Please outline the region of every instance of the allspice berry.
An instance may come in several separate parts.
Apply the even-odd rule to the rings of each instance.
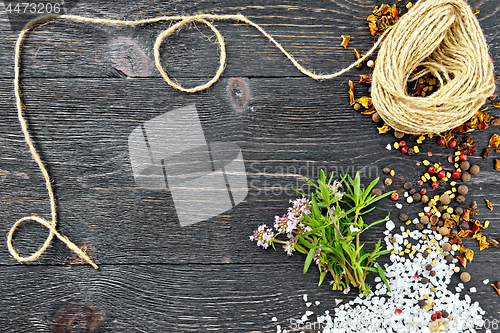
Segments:
[[[403,138],[404,134],[403,132],[397,131],[395,129],[394,134],[394,136],[399,139]]]
[[[376,123],[382,122],[380,121],[382,120],[380,116],[380,115],[376,112],[372,114],[372,121]]]
[[[460,215],[464,214],[463,213],[463,208],[461,207],[456,207],[455,210],[455,214]]]
[[[470,168],[469,173],[473,175],[475,175],[479,173],[480,171],[480,167],[477,165],[472,165]]]
[[[460,163],[460,167],[462,171],[466,171],[469,170],[470,166],[470,163],[467,161],[463,161]]]
[[[456,197],[456,201],[459,203],[461,203],[465,202],[465,197],[461,195],[460,195]]]
[[[427,224],[429,223],[429,219],[428,217],[424,215],[424,217],[423,215],[420,219],[420,222],[423,224]]]
[[[453,255],[449,254],[445,257],[445,258],[448,263],[451,263],[452,262],[454,258]]]
[[[448,205],[451,201],[451,199],[449,195],[447,194],[442,194],[440,197],[440,202],[444,205]]]
[[[416,193],[412,196],[415,202],[416,201],[420,201],[421,199],[422,198],[420,193]]]
[[[431,278],[432,277],[436,276],[436,272],[435,271],[431,271],[430,274]]]
[[[422,278],[420,282],[423,284],[427,284],[429,281],[429,279],[425,277],[423,278]]]
[[[427,264],[425,267],[425,269],[429,271],[433,269],[431,268],[434,267],[430,264]]]
[[[403,188],[408,191],[409,190],[412,188],[412,183],[410,182],[406,182],[403,184]]]
[[[452,248],[451,244],[447,242],[445,242],[442,246],[443,251],[448,252],[450,252]]]
[[[461,281],[464,282],[468,282],[472,279],[471,278],[470,274],[466,272],[462,272],[462,274],[460,276]]]
[[[371,194],[375,196],[379,196],[382,195],[382,191],[380,189],[376,188],[374,188],[371,192]]]
[[[424,251],[423,253],[422,251],[422,256],[423,258],[427,258],[429,256],[429,252],[428,251]]]
[[[445,222],[441,219],[440,219],[437,224],[438,227],[443,227],[444,223]]]
[[[462,175],[462,181],[467,182],[469,182],[471,178],[470,174],[468,172],[464,172]]]
[[[465,185],[460,185],[458,188],[458,193],[462,195],[466,195],[468,192],[468,187]]]
[[[441,228],[440,226],[439,233],[440,234],[443,236],[444,236],[448,235],[449,231],[449,228],[442,226]]]

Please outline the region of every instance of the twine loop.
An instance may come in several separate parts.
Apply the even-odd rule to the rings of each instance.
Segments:
[[[386,36],[377,55],[376,65],[373,72],[371,97],[375,108],[383,120],[394,129],[407,134],[439,134],[459,126],[468,120],[476,113],[487,98],[494,94],[495,88],[493,68],[484,36],[477,20],[470,7],[463,0],[427,0],[418,2],[409,12],[401,17],[399,21]],[[415,80],[429,73],[436,77],[440,84],[439,89],[426,97],[411,97],[407,90],[407,82]]]

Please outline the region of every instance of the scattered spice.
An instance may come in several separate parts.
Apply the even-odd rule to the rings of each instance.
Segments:
[[[495,167],[494,165],[495,170],[500,170],[500,157],[496,159],[495,162]]]
[[[357,60],[361,59],[364,55],[359,53],[356,48],[355,50],[354,48],[354,53],[356,61]],[[363,62],[361,62],[356,65],[356,68],[361,69],[363,68]]]
[[[493,151],[492,149],[488,147],[483,154],[482,158],[485,159],[487,159],[491,154]]]
[[[493,210],[493,206],[491,202],[489,200],[485,199],[486,204],[489,209],[492,210]]]
[[[350,105],[353,105],[355,102],[355,86],[354,84],[350,79],[348,83],[349,87],[349,95]]]
[[[365,109],[369,109],[372,104],[372,99],[370,97],[364,96],[363,97],[356,99],[355,102],[360,103]]]
[[[495,125],[496,126],[500,125],[500,118],[497,118],[491,121],[491,125]]]
[[[372,83],[371,77],[368,75],[359,75],[360,77],[359,83],[365,85],[370,86]]]
[[[471,278],[470,274],[466,272],[462,272],[462,274],[460,276],[461,281],[467,283],[465,282],[469,282],[471,279]]]
[[[349,35],[341,35],[342,41],[341,46],[343,46],[345,50],[346,49],[351,39],[351,36]]]
[[[479,173],[480,171],[480,167],[477,165],[472,165],[470,168],[469,173],[473,175],[475,175]]]
[[[490,285],[495,289],[495,290],[500,297],[500,288],[496,286],[493,284]]]
[[[377,127],[377,129],[379,133],[380,134],[384,134],[391,130],[391,127],[389,125],[385,124],[381,127]]]

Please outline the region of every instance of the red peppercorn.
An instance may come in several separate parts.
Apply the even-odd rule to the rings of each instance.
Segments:
[[[391,195],[391,199],[395,201],[396,201],[400,198],[399,197],[398,193],[394,192],[396,193],[392,193]]]
[[[417,184],[421,186],[423,185],[423,181],[422,180],[418,180]]]
[[[455,140],[451,140],[448,144],[449,147],[451,148],[455,148],[456,146],[456,142]]]
[[[402,313],[402,310],[398,308],[396,309],[395,309],[394,313],[399,315],[400,314]]]
[[[442,170],[438,173],[438,177],[440,178],[444,178],[446,176],[446,172],[443,170]]]
[[[404,155],[405,154],[408,152],[408,147],[407,146],[403,146],[401,149],[401,151]]]
[[[437,319],[441,319],[442,317],[442,312],[438,311],[435,312]]]
[[[452,172],[452,177],[456,179],[459,179],[461,175],[461,172],[455,170],[455,171]]]
[[[500,281],[498,282],[497,283],[497,288],[499,288],[500,290]]]
[[[431,186],[433,187],[431,188],[437,189],[435,188],[439,187],[439,182],[435,181],[437,182],[433,182]]]
[[[447,143],[446,142],[444,138],[440,138],[442,139],[438,140],[438,144],[442,146],[443,146]]]
[[[422,195],[425,195],[427,192],[428,191],[424,188],[423,187],[420,191],[421,196]]]
[[[425,212],[424,214],[428,217],[432,216],[432,213],[430,212]]]
[[[462,152],[461,151],[459,158],[461,161],[464,161],[468,159],[468,156]]]
[[[429,166],[428,171],[428,173],[435,173],[435,169],[434,166]]]
[[[402,147],[406,146],[406,142],[404,141],[400,141],[399,144],[400,147]]]
[[[435,313],[431,315],[431,321],[436,321],[437,320],[437,316]]]

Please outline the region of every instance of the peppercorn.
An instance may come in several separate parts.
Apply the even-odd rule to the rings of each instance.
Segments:
[[[422,299],[418,301],[418,305],[423,308],[427,303],[425,299]]]
[[[454,259],[453,255],[449,254],[448,254],[445,259],[447,259],[445,260],[449,263],[451,263]]]
[[[408,151],[408,147],[407,146],[403,146],[401,149],[401,153],[406,154]]]
[[[461,175],[461,172],[460,172],[456,170],[452,172],[452,178],[457,179],[459,179]]]
[[[448,205],[451,201],[451,199],[449,195],[447,194],[442,194],[440,197],[440,202],[444,205]]]
[[[440,219],[436,225],[436,226],[440,227],[443,227],[444,225],[444,221]]]
[[[445,220],[451,219],[451,217],[449,213],[447,212],[446,212],[442,215],[442,219]]]
[[[430,274],[431,278],[432,277],[436,276],[436,272],[435,271],[431,271]]]
[[[442,311],[442,316],[443,318],[447,318],[449,315],[450,314],[446,311]]]
[[[456,229],[452,229],[451,231],[451,235],[455,236],[456,234],[457,236],[458,232]]]
[[[433,321],[433,322],[437,320],[438,319],[436,314],[435,313],[431,315],[431,321]]]
[[[390,168],[386,167],[382,170],[384,174],[389,174],[391,170]]]
[[[398,193],[394,192],[396,193],[392,193],[391,196],[390,196],[393,201],[397,201],[399,198],[399,197]]]
[[[446,172],[445,170],[441,170],[438,174],[439,179],[440,178],[444,178],[446,176]]]
[[[399,131],[394,130],[396,131],[394,131],[394,136],[399,139],[403,138],[404,137],[404,133]]]
[[[456,207],[455,210],[455,214],[460,215],[464,214],[463,213],[463,208],[461,207]]]
[[[403,184],[403,188],[406,190],[410,190],[412,186],[412,183],[410,182],[406,182]]]
[[[445,180],[441,179],[438,181],[439,185],[439,186],[443,187],[447,185],[445,184],[447,184]]]
[[[465,197],[461,195],[460,195],[456,197],[456,201],[461,204],[461,203],[465,202]]]
[[[437,182],[434,182],[431,184],[432,188],[436,189],[439,185],[439,182],[435,181]]]
[[[424,225],[421,223],[417,223],[415,226],[416,229],[418,230],[422,230],[424,229]]]
[[[420,219],[420,222],[423,224],[427,224],[429,223],[429,219],[428,217],[424,215],[424,217],[423,215]]]
[[[422,278],[420,282],[423,284],[427,284],[429,281],[429,279],[425,277],[423,278]]]
[[[464,172],[462,175],[462,181],[467,182],[469,182],[471,178],[470,174],[468,172]]]
[[[480,167],[477,165],[472,165],[470,168],[469,172],[471,173],[469,174],[475,175],[479,173],[480,171]]]
[[[425,269],[429,271],[433,269],[431,268],[434,267],[430,264],[427,264],[425,267]]]
[[[455,140],[451,140],[448,144],[449,147],[451,148],[455,148],[457,144]]]
[[[421,200],[422,204],[423,202],[424,204],[429,202],[429,200],[428,196],[424,195],[422,195]]]
[[[445,209],[444,208],[443,206],[439,206],[438,209],[439,212],[442,213],[443,213]]]
[[[396,242],[396,238],[394,237],[390,237],[389,240],[391,244],[394,244]]]
[[[408,215],[404,213],[403,213],[399,215],[399,219],[404,222],[405,221],[409,220],[408,219]]]
[[[452,251],[451,250],[451,244],[447,242],[445,242],[442,246],[443,251],[448,252]]]
[[[414,193],[412,197],[413,197],[414,201],[420,201],[421,199],[421,195],[418,193]]]
[[[460,166],[461,170],[465,171],[469,170],[470,166],[470,163],[467,161],[462,161],[460,164]]]
[[[415,154],[415,149],[413,148],[409,148],[408,150],[408,154],[411,156]]]
[[[375,63],[373,60],[368,60],[367,65],[367,67],[371,68],[374,67]]]
[[[359,103],[355,103],[353,107],[355,111],[359,111],[361,109],[361,105]]]
[[[442,236],[446,236],[449,232],[449,229],[447,227],[443,226],[441,228],[440,226],[439,232]]]
[[[377,113],[379,112],[376,112],[372,114],[372,121],[376,123],[378,123],[382,121],[382,120],[379,114]]]
[[[430,229],[433,231],[436,231],[437,230],[437,226],[436,225],[432,225]]]
[[[409,195],[413,195],[412,196],[416,193],[416,189],[412,187],[413,188],[410,188],[409,192],[408,190]]]
[[[465,185],[460,185],[458,188],[458,193],[462,195],[466,195],[468,192],[468,187]]]
[[[390,178],[386,178],[384,181],[385,185],[388,186],[392,185],[392,179]]]
[[[460,227],[462,230],[466,230],[470,229],[470,222],[466,221],[464,221],[460,226]]]
[[[427,258],[429,256],[429,252],[425,251],[423,253],[422,251],[422,256],[423,258]]]
[[[471,279],[471,277],[469,273],[465,272],[463,272],[460,276],[461,281],[464,282],[469,282]]]

